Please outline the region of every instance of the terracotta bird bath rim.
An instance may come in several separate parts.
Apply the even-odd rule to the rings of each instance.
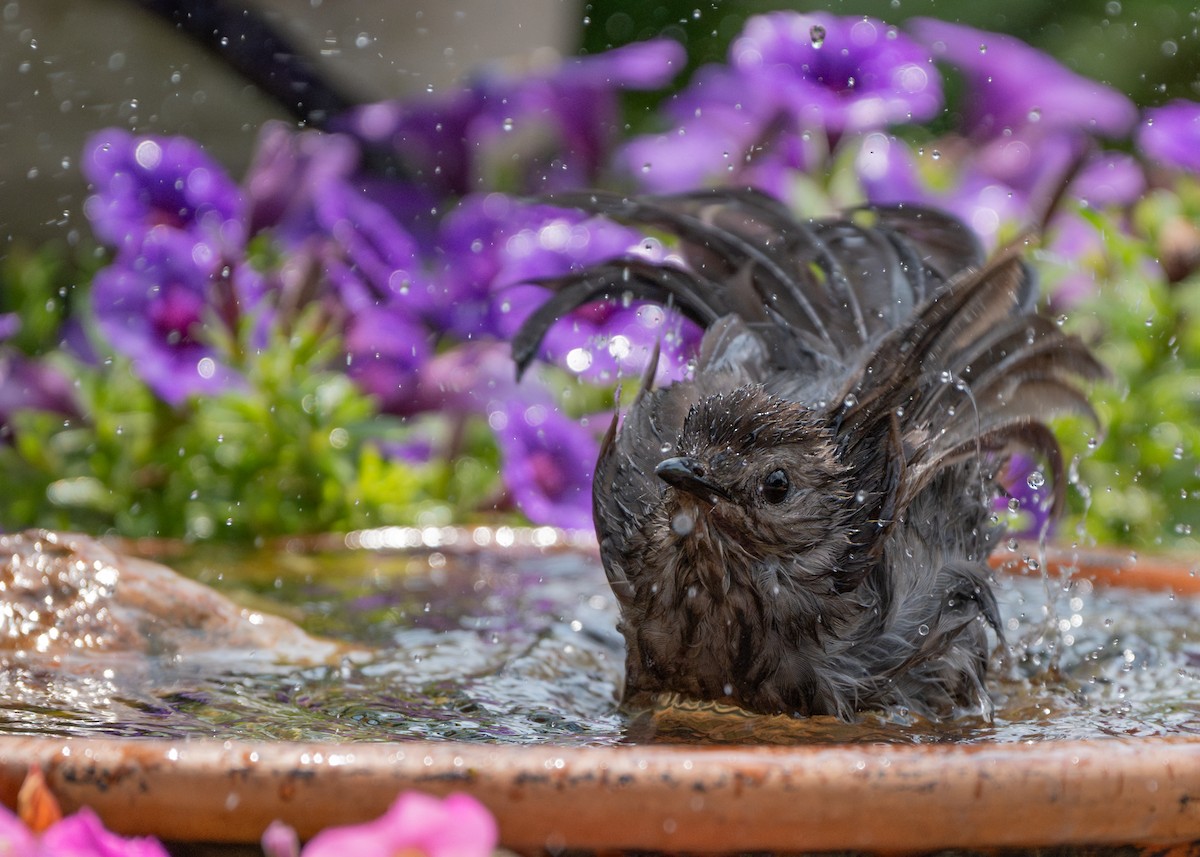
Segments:
[[[1121,844],[1171,844],[1200,840],[1200,736],[1182,736],[980,744],[768,746],[515,746],[419,741],[335,744],[206,740],[0,737],[0,800],[11,806],[29,765],[38,764],[67,811],[88,804],[116,831],[184,841],[255,843],[272,820],[283,819],[307,837],[326,827],[364,821],[380,816],[400,790],[417,789],[437,794],[464,791],[477,796],[498,818],[504,847],[529,852],[570,848],[597,850],[633,849],[712,853],[739,851],[910,850]],[[1200,595],[1200,558],[1135,557],[1128,552],[1050,550],[1045,560],[1103,585],[1171,590],[1180,595]],[[340,544],[387,548],[451,541],[475,550],[559,544],[571,550],[588,550],[586,540],[571,542],[540,530],[395,531],[353,536]]]

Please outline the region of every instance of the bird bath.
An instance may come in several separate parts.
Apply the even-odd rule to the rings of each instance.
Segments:
[[[1048,575],[1030,574],[1024,552],[1003,550],[998,560],[1025,573],[998,573],[1012,651],[998,665],[996,718],[935,725],[894,714],[865,716],[860,723],[753,717],[681,704],[637,717],[622,716],[614,705],[622,655],[613,606],[593,546],[552,530],[478,529],[376,530],[252,552],[135,545],[236,600],[244,627],[207,601],[209,588],[178,583],[194,610],[174,627],[121,639],[123,628],[149,628],[119,602],[107,606],[112,648],[61,654],[51,670],[35,651],[8,643],[5,702],[0,710],[0,798],[11,804],[29,764],[39,764],[67,808],[90,804],[115,830],[189,841],[254,842],[275,817],[310,835],[323,827],[377,817],[401,788],[473,792],[498,816],[504,845],[513,848],[661,849],[695,851],[971,848],[1065,844],[1169,843],[1200,839],[1200,649],[1188,636],[1200,612],[1198,562],[1136,559],[1127,554],[1051,552],[1043,559]],[[153,586],[125,589],[149,612],[167,606],[170,573],[84,545],[89,559],[139,571]],[[296,619],[316,640],[257,611]],[[930,823],[929,806],[953,824]]]

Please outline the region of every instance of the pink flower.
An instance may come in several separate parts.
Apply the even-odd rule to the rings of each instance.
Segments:
[[[0,806],[0,855],[7,857],[170,857],[162,845],[154,838],[125,838],[108,831],[94,813],[86,807],[73,814],[54,823],[39,836],[31,831],[22,820],[5,808]]]
[[[426,857],[490,857],[497,845],[498,835],[496,822],[487,809],[474,798],[465,794],[453,794],[443,799],[416,792],[404,792],[381,818],[368,823],[326,829],[316,836],[299,852],[294,831],[280,822],[273,823],[264,835],[262,845],[268,857],[342,857],[349,854],[358,857],[394,857],[399,854]]]

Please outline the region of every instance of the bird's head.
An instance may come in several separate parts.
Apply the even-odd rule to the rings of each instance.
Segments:
[[[758,386],[748,386],[702,398],[687,413],[678,440],[654,469],[661,483],[659,526],[666,526],[659,543],[688,557],[689,562],[714,565],[701,579],[712,578],[720,570],[724,587],[740,558],[749,566],[785,564],[797,574],[825,575],[850,542],[845,466],[839,461],[827,422],[809,408],[771,396]]]

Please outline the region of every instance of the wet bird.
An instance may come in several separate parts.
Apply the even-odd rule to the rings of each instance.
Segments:
[[[1001,633],[987,559],[1002,531],[992,510],[1002,469],[1015,452],[1031,455],[1052,475],[1055,511],[1062,501],[1062,452],[1044,420],[1063,411],[1095,416],[1077,384],[1104,374],[1086,346],[1035,311],[1036,284],[1015,243],[986,260],[971,230],[949,215],[920,207],[866,207],[836,219],[798,220],[780,203],[754,191],[724,190],[640,199],[584,192],[553,201],[674,236],[683,265],[622,258],[546,283],[556,291],[513,339],[519,367],[531,363],[550,324],[588,301],[623,296],[672,305],[705,328],[692,377],[654,390],[652,366],[621,423],[614,419],[597,462],[593,496],[595,525],[607,578],[620,606],[627,656],[624,696],[628,706],[649,706],[662,694],[729,704],[763,714],[852,716],[863,709],[901,708],[933,718],[991,711],[986,683],[991,630]]]

